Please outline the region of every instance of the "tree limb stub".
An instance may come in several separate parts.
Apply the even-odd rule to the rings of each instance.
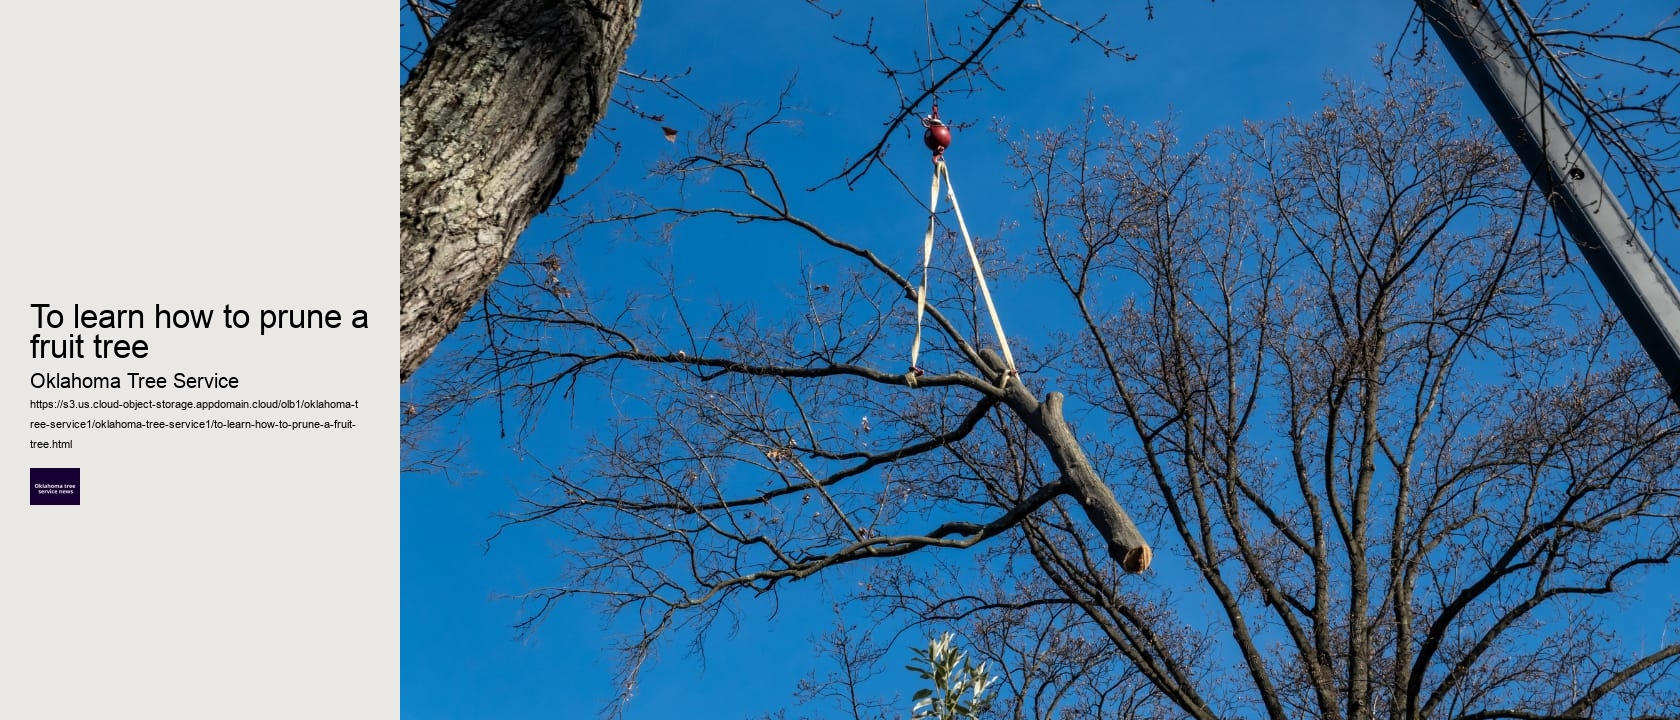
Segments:
[[[1069,495],[1076,500],[1107,543],[1110,556],[1127,572],[1140,573],[1148,568],[1152,559],[1152,551],[1135,524],[1118,502],[1112,490],[1095,471],[1063,416],[1061,393],[1051,391],[1041,403],[1020,380],[1004,374],[1006,366],[996,352],[988,348],[981,351],[983,359],[1001,376],[1007,379],[1004,402],[1041,438],[1055,465],[1062,474]]]

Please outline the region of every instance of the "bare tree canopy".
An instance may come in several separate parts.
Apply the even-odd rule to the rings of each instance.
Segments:
[[[1036,247],[1021,263],[1059,288],[1067,332],[1023,352],[1022,378],[1009,383],[982,346],[973,285],[935,305],[928,375],[911,388],[895,363],[909,333],[908,280],[871,252],[806,221],[749,139],[777,128],[774,117],[656,171],[684,189],[670,205],[631,195],[582,227],[617,227],[615,237],[671,237],[709,221],[771,226],[809,247],[814,269],[788,305],[690,301],[663,267],[631,292],[598,292],[572,269],[592,233],[579,232],[516,261],[471,326],[491,328],[437,385],[441,404],[496,388],[531,414],[581,383],[607,383],[621,419],[551,478],[511,522],[553,524],[574,544],[559,585],[529,593],[532,625],[567,597],[588,596],[642,624],[626,648],[629,672],[670,631],[700,632],[727,607],[819,573],[857,579],[856,599],[886,619],[957,624],[1008,673],[1002,698],[1012,715],[1525,718],[1656,713],[1679,706],[1680,642],[1641,648],[1618,643],[1603,602],[1680,554],[1679,419],[1614,317],[1584,312],[1557,245],[1540,233],[1542,203],[1489,128],[1470,121],[1433,79],[1398,68],[1387,88],[1335,85],[1325,109],[1183,146],[1168,127],[1143,128],[1093,108],[1083,125],[1009,140],[1032,215],[1014,241]],[[1149,528],[1169,566],[1147,585],[1125,580],[1105,529],[1069,479],[1074,451]],[[1078,441],[1064,446],[1048,418],[1067,414],[1054,394],[1029,403],[1027,386],[1079,387]]]
[[[1680,705],[1680,639],[1656,634],[1631,638],[1619,612],[1676,618],[1675,599],[1636,590],[1680,577],[1680,413],[1619,317],[1598,307],[1528,174],[1428,55],[1387,54],[1375,86],[1332,80],[1321,107],[1184,142],[1171,122],[1144,126],[1093,102],[1070,128],[1022,132],[996,127],[1022,207],[981,255],[987,267],[1031,288],[1036,322],[1015,347],[1017,375],[999,357],[974,275],[935,267],[921,375],[905,372],[906,341],[917,332],[916,279],[866,231],[822,216],[813,191],[842,193],[864,178],[913,185],[885,155],[937,93],[983,90],[996,44],[1042,24],[1123,57],[1091,33],[1098,23],[1055,16],[1040,3],[980,1],[967,33],[896,63],[867,35],[842,39],[879,64],[898,101],[856,147],[840,148],[828,182],[802,183],[777,168],[765,146],[798,128],[789,90],[764,107],[703,108],[707,121],[640,181],[594,204],[566,206],[563,232],[521,242],[498,281],[466,304],[460,341],[434,361],[408,399],[405,433],[417,445],[434,422],[491,402],[521,450],[548,468],[501,532],[548,532],[561,539],[552,584],[523,594],[526,631],[569,609],[595,607],[632,630],[621,646],[624,692],[662,642],[702,642],[740,608],[774,602],[795,583],[821,579],[847,609],[820,644],[833,665],[799,690],[857,720],[892,714],[868,686],[904,629],[954,630],[1002,675],[989,711],[1012,718],[1177,717],[1539,719],[1673,716]],[[750,264],[697,293],[675,248],[721,236],[737,255],[770,243],[796,262]],[[1661,182],[1673,152],[1659,92],[1629,146],[1653,171],[1640,207],[1648,217],[1673,203]],[[534,427],[584,397],[610,415],[579,448],[543,448]],[[636,92],[696,105],[670,76],[633,71],[615,101],[641,119],[661,117]],[[938,253],[961,253],[951,215],[939,214]],[[1573,34],[1530,36],[1565,61]],[[1625,110],[1603,99],[1583,113],[1610,117]],[[624,246],[610,276],[591,272]],[[1644,41],[1672,50],[1662,29]],[[859,215],[887,212],[856,198]]]

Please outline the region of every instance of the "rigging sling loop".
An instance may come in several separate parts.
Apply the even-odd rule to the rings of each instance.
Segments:
[[[923,270],[921,284],[917,294],[916,329],[910,355],[909,385],[914,386],[916,378],[925,372],[917,365],[921,343],[923,320],[926,306],[929,269],[933,246],[940,186],[943,178],[948,198],[967,249],[982,297],[985,303],[1007,367],[1007,375],[1016,375],[1017,371],[1010,348],[988,287],[974,243],[961,213],[947,166],[944,161],[944,150],[950,145],[952,137],[950,128],[938,118],[938,107],[936,103],[930,116],[922,120],[925,129],[924,142],[933,153],[934,171],[929,203],[930,215],[923,243]]]

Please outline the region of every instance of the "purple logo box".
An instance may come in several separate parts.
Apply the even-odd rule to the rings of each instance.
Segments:
[[[80,505],[80,468],[30,468],[30,505]]]

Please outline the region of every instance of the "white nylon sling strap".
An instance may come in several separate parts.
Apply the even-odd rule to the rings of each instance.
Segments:
[[[924,256],[922,284],[918,294],[917,321],[916,333],[911,352],[911,367],[913,373],[917,371],[923,319],[926,302],[928,270],[931,256],[937,211],[937,199],[940,180],[944,179],[946,190],[976,276],[977,282],[999,341],[1001,350],[1009,372],[1014,375],[1016,368],[1009,345],[987,284],[977,252],[960,210],[948,169],[942,158],[936,161],[930,204],[930,216],[928,228],[924,238]]]
[[[929,268],[934,241],[934,237],[942,162],[935,167],[930,194],[930,215],[923,243],[923,274],[917,297],[916,328],[910,355],[910,366],[913,374],[918,367],[919,352],[922,336],[922,329],[927,293]]]
[[[1016,367],[999,317],[996,310],[974,245],[960,210],[948,170],[943,160],[939,160],[937,174],[943,175],[946,183],[947,195],[955,215],[976,275],[977,280],[1001,348],[1008,370],[1012,374],[1016,372]]]

